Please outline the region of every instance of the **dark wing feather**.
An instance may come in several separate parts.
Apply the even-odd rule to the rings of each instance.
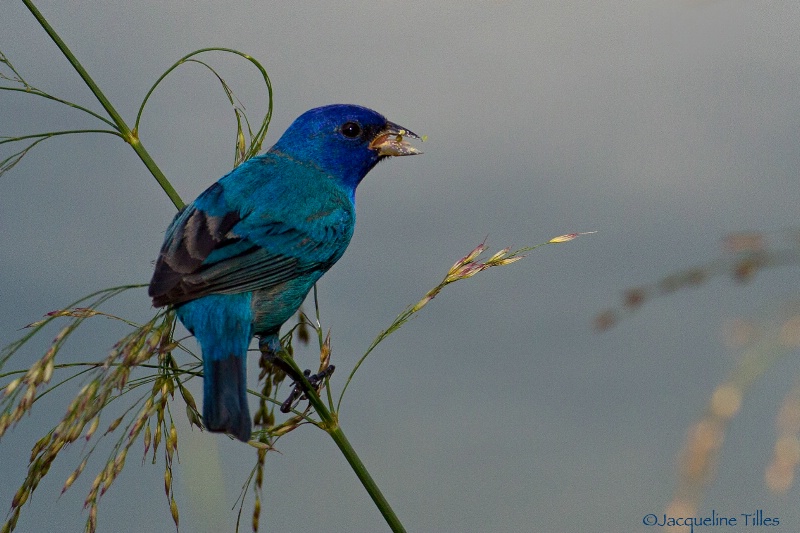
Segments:
[[[239,293],[269,288],[291,280],[305,273],[319,269],[326,270],[340,257],[352,234],[350,215],[345,208],[323,214],[324,221],[314,226],[317,231],[309,233],[275,220],[266,223],[261,216],[252,215],[252,219],[233,211],[214,216],[196,207],[197,201],[180,213],[169,228],[159,256],[149,290],[155,307],[181,303],[212,294]],[[221,193],[212,187],[202,196]]]

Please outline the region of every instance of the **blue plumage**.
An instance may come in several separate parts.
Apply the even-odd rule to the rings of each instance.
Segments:
[[[246,395],[245,353],[253,336],[258,336],[262,352],[273,355],[280,350],[279,329],[296,311],[316,281],[342,256],[352,237],[355,224],[355,187],[382,158],[420,153],[402,138],[417,136],[364,107],[349,105],[332,105],[310,110],[299,117],[270,150],[245,162],[218,181],[177,214],[166,234],[148,291],[155,306],[175,305],[177,316],[201,345],[204,365],[204,423],[210,431],[228,432],[244,442],[250,439],[251,425]]]

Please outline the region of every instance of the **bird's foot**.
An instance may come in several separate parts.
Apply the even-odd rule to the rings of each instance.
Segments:
[[[289,396],[283,403],[280,408],[281,412],[286,413],[290,412],[299,402],[307,398],[306,391],[303,381],[297,380],[293,384],[293,389]],[[324,379],[332,375],[335,369],[335,365],[330,365],[320,372],[312,375],[309,369],[304,370],[304,375],[312,387],[317,390]]]

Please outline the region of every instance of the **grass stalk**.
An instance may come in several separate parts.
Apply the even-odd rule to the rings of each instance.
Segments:
[[[131,146],[170,199],[177,208],[181,209],[185,204],[142,144],[138,137],[128,126],[124,120],[72,52],[50,24],[36,7],[31,0],[22,0],[22,1],[80,76],[112,119],[122,138]]]
[[[319,426],[328,433],[338,447],[379,510],[393,532],[398,533],[405,532],[406,530],[393,510],[357,453],[350,443],[338,422],[338,417],[336,413],[330,411],[297,365],[293,358],[286,357],[282,359],[294,369],[296,373],[300,376],[309,401],[322,421]]]

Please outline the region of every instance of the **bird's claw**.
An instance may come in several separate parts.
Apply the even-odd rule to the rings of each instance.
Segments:
[[[307,398],[305,386],[302,381],[296,380],[293,384],[293,388],[288,398],[281,404],[280,411],[283,413],[288,413],[301,401]],[[327,368],[316,374],[311,375],[311,371],[307,368],[303,373],[312,388],[317,389],[324,379],[332,375],[335,369],[335,365],[329,365]]]

